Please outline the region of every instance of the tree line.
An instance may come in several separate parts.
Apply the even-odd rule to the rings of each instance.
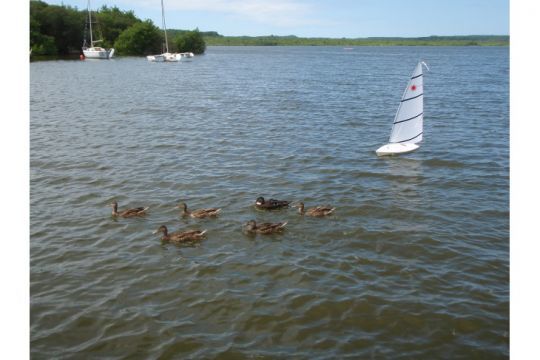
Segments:
[[[30,0],[30,46],[34,55],[65,55],[73,53],[80,53],[85,38],[87,46],[90,46],[89,41],[88,14],[87,9],[80,10],[75,7],[60,5],[51,5],[39,0]],[[104,6],[96,11],[92,11],[93,40],[102,40],[97,45],[107,48],[114,47],[117,54],[122,55],[145,55],[163,52],[164,35],[162,30],[157,27],[149,20],[142,20],[135,16],[134,11],[123,11],[115,6],[111,7]],[[196,54],[204,53],[206,46],[205,40],[199,30],[189,31],[175,30],[169,37],[169,52],[192,52]]]
[[[211,46],[221,45],[222,46],[509,46],[509,36],[489,35],[449,36],[435,36],[412,38],[388,37],[348,38],[305,38],[292,35],[286,36],[222,36],[218,34],[210,34],[204,33],[206,43]]]
[[[192,31],[168,29],[169,51],[174,52],[192,52],[198,54],[204,53],[207,45],[246,46],[357,46],[509,46],[509,36],[436,36],[412,38],[386,37],[358,38],[305,38],[294,36],[223,36],[214,31],[201,32],[197,29]],[[87,9],[80,10],[75,7],[60,5],[50,5],[40,0],[30,0],[30,42],[33,55],[64,55],[72,53],[80,53],[84,38],[89,45],[89,36],[87,24],[88,18]],[[141,20],[131,11],[123,11],[115,6],[111,7],[104,6],[92,13],[94,39],[102,40],[99,45],[106,48],[114,47],[118,55],[142,55],[163,53],[164,33],[149,20]]]

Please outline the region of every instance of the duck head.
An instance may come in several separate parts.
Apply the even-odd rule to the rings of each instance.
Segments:
[[[263,197],[258,197],[256,200],[256,205],[261,205],[265,203],[265,201]]]
[[[118,203],[115,201],[109,204],[109,206],[111,206],[113,210],[112,211],[113,216],[117,216],[115,215],[118,214],[117,207],[118,209]]]
[[[249,220],[245,225],[245,230],[248,231],[255,231],[256,229],[256,224],[255,220]]]
[[[181,209],[183,209],[183,212],[186,213],[187,213],[187,204],[183,202],[178,205],[174,207],[176,208]]]
[[[302,202],[300,202],[292,206],[299,209],[299,213],[302,214],[304,213],[304,203]]]
[[[158,233],[162,233],[166,236],[168,232],[168,230],[166,226],[165,225],[161,225],[157,230],[152,233],[154,234]]]

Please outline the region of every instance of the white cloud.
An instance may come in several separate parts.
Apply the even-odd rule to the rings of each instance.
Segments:
[[[173,10],[186,11],[201,11],[216,12],[231,15],[240,16],[256,22],[284,27],[315,24],[318,22],[309,18],[311,7],[305,3],[297,0],[164,0],[165,11]],[[136,3],[146,7],[160,7],[160,0],[133,0],[129,3]]]

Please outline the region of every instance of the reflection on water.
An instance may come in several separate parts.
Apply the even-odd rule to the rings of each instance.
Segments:
[[[388,187],[387,185],[388,196],[392,199],[390,203],[392,208],[397,209],[396,212],[400,214],[399,218],[406,218],[405,222],[397,221],[392,222],[395,231],[399,231],[423,233],[429,233],[428,224],[425,220],[426,207],[429,203],[429,197],[422,195],[423,173],[422,160],[403,157],[392,157],[388,158],[384,158],[386,165],[385,171],[388,176]],[[413,214],[423,214],[417,218]]]
[[[390,183],[389,190],[395,197],[401,201],[414,201],[419,199],[419,193],[423,180],[423,171],[422,160],[392,157],[388,159],[387,163],[386,172],[389,176],[389,181]]]

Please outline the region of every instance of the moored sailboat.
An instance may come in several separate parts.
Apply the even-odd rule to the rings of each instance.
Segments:
[[[87,9],[88,7],[88,20],[90,40],[90,47],[86,47],[86,35],[85,37],[82,49],[83,53],[86,58],[95,59],[109,59],[113,57],[115,50],[114,48],[108,49],[102,48],[104,47],[95,46],[95,44],[103,40],[93,40],[92,20],[90,4],[90,0],[88,0]]]
[[[425,62],[420,61],[415,68],[404,92],[394,119],[389,141],[389,143],[380,147],[376,152],[377,156],[393,155],[407,153],[411,152],[419,148],[419,144],[423,138],[423,96],[424,92],[423,83],[423,65],[429,70]]]
[[[164,43],[165,48],[165,52],[161,54],[157,55],[148,55],[147,60],[151,62],[176,62],[193,57],[195,55],[191,52],[179,53],[170,53],[169,50],[165,19],[163,0],[161,0],[162,14],[162,28],[164,32],[165,44]]]

